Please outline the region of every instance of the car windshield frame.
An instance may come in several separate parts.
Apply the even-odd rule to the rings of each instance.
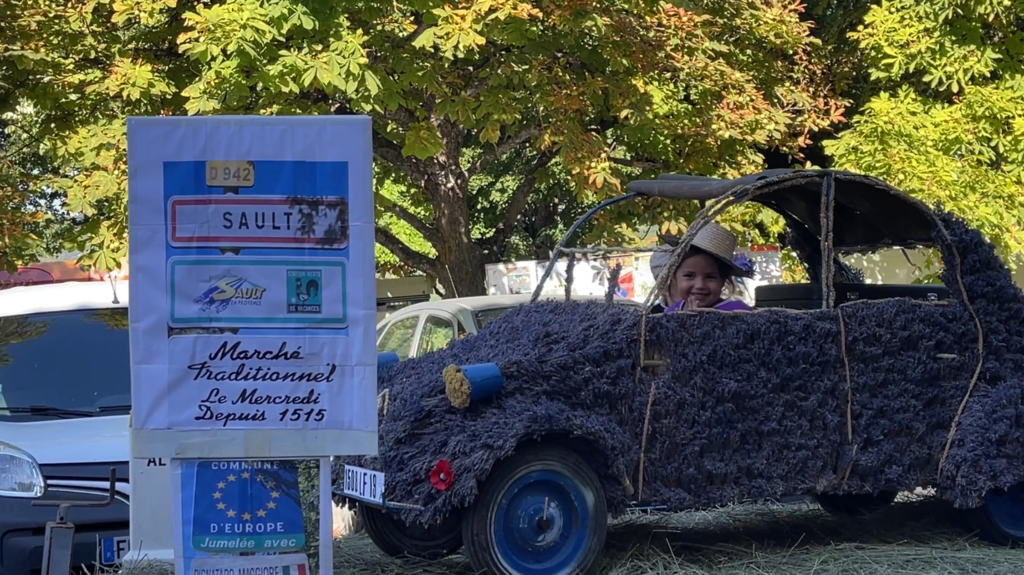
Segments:
[[[131,408],[131,375],[127,307],[103,307],[8,315],[0,318],[0,422],[17,422],[127,415]]]
[[[478,333],[484,327],[500,317],[505,313],[523,304],[511,304],[513,305],[491,307],[473,310],[472,314],[475,327]],[[501,312],[492,316],[492,312]],[[487,318],[482,321],[481,317]]]

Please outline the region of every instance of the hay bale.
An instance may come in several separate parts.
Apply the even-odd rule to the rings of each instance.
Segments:
[[[402,511],[405,521],[430,523],[472,502],[495,462],[509,455],[520,441],[544,432],[564,432],[588,441],[584,455],[603,481],[611,513],[621,513],[628,505],[622,470],[634,484],[651,380],[657,378],[645,462],[644,501],[674,511],[715,507],[739,501],[821,491],[846,492],[908,491],[935,485],[940,496],[961,506],[979,505],[982,490],[1024,481],[1024,442],[1016,440],[1017,422],[1024,422],[1024,386],[1014,379],[1024,366],[1024,299],[990,244],[956,217],[939,215],[953,243],[942,248],[947,266],[943,281],[959,299],[961,280],[971,305],[898,300],[857,302],[835,310],[801,311],[767,309],[749,313],[682,313],[647,318],[647,345],[669,359],[663,374],[647,370],[638,381],[640,313],[634,309],[597,302],[544,302],[514,308],[473,337],[453,342],[449,348],[381,370],[379,389],[389,389],[390,408],[380,427],[381,456],[338,460],[387,472],[386,498],[423,507]],[[505,376],[504,390],[494,401],[458,410],[447,401],[443,372],[446,366],[496,362]],[[983,323],[985,360],[976,393],[968,402],[941,476],[937,472],[950,430],[979,361],[977,332],[971,309]],[[441,457],[451,462],[455,483],[442,493],[429,484],[429,471]]]

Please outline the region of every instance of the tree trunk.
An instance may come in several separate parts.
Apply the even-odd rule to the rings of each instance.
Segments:
[[[484,252],[471,240],[468,213],[465,197],[466,190],[455,181],[449,180],[436,187],[432,194],[433,198],[434,217],[441,241],[435,248],[438,254],[436,274],[445,292],[445,298],[487,295]]]
[[[400,147],[379,133],[374,135],[374,154],[392,165],[407,176],[414,185],[418,185],[429,199],[433,212],[430,226],[403,209],[394,214],[410,225],[426,238],[437,253],[436,261],[415,251],[387,230],[377,228],[376,240],[407,265],[435,277],[443,289],[445,298],[487,295],[485,265],[493,258],[501,258],[500,253],[489,252],[473,242],[467,201],[470,176],[461,164],[462,145],[466,131],[449,121],[436,120],[434,124],[445,147],[431,158],[420,159],[402,154]]]
[[[434,245],[438,255],[437,275],[447,298],[487,295],[484,251],[472,241],[467,202],[469,190],[469,177],[460,164],[462,134],[459,129],[447,123],[439,129],[447,149],[426,161],[431,177],[424,182],[427,194],[431,199],[435,224],[441,245]]]
[[[438,279],[444,290],[444,298],[479,296],[487,294],[485,260],[478,249],[476,254],[446,265],[445,273]]]
[[[538,202],[532,216],[532,225],[527,228],[534,247],[534,258],[538,260],[546,260],[550,258],[558,239],[553,240],[544,234],[557,222],[557,205],[549,202]]]

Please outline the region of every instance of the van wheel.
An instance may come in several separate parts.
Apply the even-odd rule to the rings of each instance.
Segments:
[[[463,518],[463,539],[466,553],[475,569],[499,575],[563,575],[592,572],[603,553],[607,529],[607,503],[599,478],[584,460],[572,450],[556,446],[536,446],[517,453],[497,466],[488,477],[478,498]]]
[[[966,511],[968,518],[978,532],[978,537],[990,543],[1001,546],[1020,546],[1024,541],[1024,484],[1017,484],[1005,490],[991,490],[984,495],[984,504],[980,507]]]
[[[462,546],[461,519],[458,513],[454,513],[445,518],[440,524],[427,528],[420,525],[409,525],[391,513],[359,504],[357,514],[362,517],[363,527],[371,540],[381,551],[392,557],[410,557],[427,560],[438,560],[457,552]]]
[[[892,504],[898,495],[896,491],[882,491],[877,493],[855,494],[843,494],[821,493],[815,495],[816,503],[831,515],[853,517],[861,517],[875,513]]]

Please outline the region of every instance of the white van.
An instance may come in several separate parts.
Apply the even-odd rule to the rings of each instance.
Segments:
[[[67,518],[76,528],[71,566],[113,565],[129,552],[130,450],[130,363],[127,314],[128,281],[71,281],[63,283],[15,287],[0,290],[0,575],[28,575],[41,567],[45,523],[55,520],[56,508],[33,506],[33,500],[105,500],[111,467],[116,468],[117,492],[113,505],[101,508],[70,508]],[[147,548],[141,553],[151,559],[173,558],[173,533],[170,525],[148,525]],[[149,474],[168,476],[146,481],[150,489],[170,487],[168,468],[159,461],[138,460]]]
[[[56,283],[0,288],[0,575],[28,575],[41,569],[45,525],[56,518],[56,507],[32,506],[32,500],[106,500],[111,467],[116,469],[117,491],[113,505],[101,508],[72,508],[66,517],[76,528],[71,566],[106,566],[139,560],[173,562],[174,534],[171,521],[130,521],[131,514],[139,518],[168,517],[170,504],[171,478],[166,459],[130,459],[130,432],[131,380],[128,322],[129,280],[108,281],[69,272],[63,276],[50,270],[37,279]],[[409,282],[396,286],[393,280],[379,280],[378,305],[396,305],[419,296],[411,291],[418,286]],[[139,542],[139,549],[129,550],[131,538]],[[134,480],[134,514],[129,508]]]

